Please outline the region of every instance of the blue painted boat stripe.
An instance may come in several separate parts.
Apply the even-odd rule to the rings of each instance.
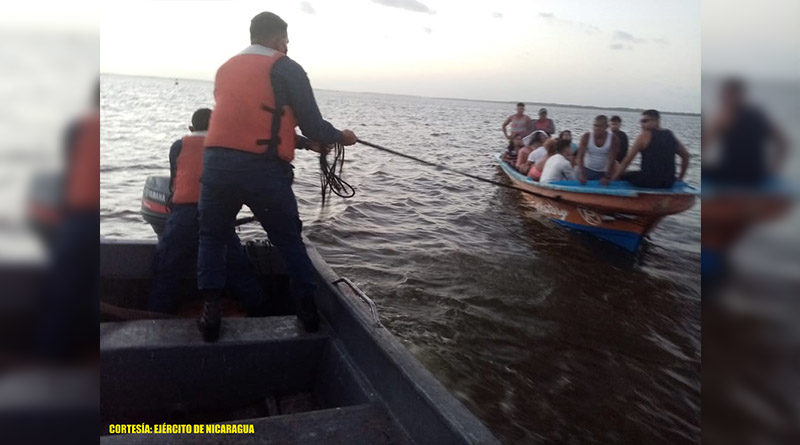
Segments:
[[[582,225],[561,220],[552,217],[551,220],[561,225],[570,229],[591,233],[592,235],[610,242],[625,248],[631,251],[635,251],[641,241],[642,236],[637,233],[613,229],[591,226]]]

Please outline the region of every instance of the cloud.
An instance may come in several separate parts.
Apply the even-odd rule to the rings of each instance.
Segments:
[[[499,12],[493,12],[492,15],[493,18],[503,18],[503,14]]]
[[[431,34],[432,30],[432,29],[428,27],[424,27],[424,31],[428,34]]]
[[[652,39],[652,42],[659,44],[665,45],[669,44],[669,40],[667,38],[661,37],[662,38],[658,38]]]
[[[647,40],[640,38],[638,38],[629,33],[619,30],[615,30],[613,34],[613,39],[626,41],[634,43],[643,43]]]
[[[434,14],[434,12],[429,7],[422,3],[416,0],[372,0],[373,2],[381,5],[403,9],[415,12],[421,12],[425,13]]]
[[[315,14],[315,10],[314,9],[310,3],[306,1],[302,1],[300,5],[302,12],[313,15]]]
[[[610,45],[609,44],[609,48],[613,50],[620,50],[625,49],[625,46],[623,44],[619,43],[615,43]]]
[[[602,31],[599,27],[583,22],[563,19],[556,17],[554,13],[548,12],[542,12],[538,15],[549,22],[555,23],[564,25],[569,26],[577,27],[588,33],[593,34],[599,33]]]

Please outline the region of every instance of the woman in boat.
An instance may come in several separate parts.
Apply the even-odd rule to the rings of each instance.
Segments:
[[[539,180],[541,184],[547,184],[555,181],[568,180],[575,180],[575,174],[574,168],[568,157],[572,155],[572,150],[569,140],[561,139],[555,143],[553,150],[553,154],[549,156],[543,168],[541,176]]]
[[[573,156],[577,153],[578,149],[578,145],[573,142],[572,139],[572,134],[570,130],[563,130],[559,135],[558,140],[565,140],[569,142],[570,148],[571,146]]]
[[[548,158],[555,153],[556,141],[555,139],[548,139],[543,145],[532,152],[529,156],[528,160],[531,164],[527,176],[532,179],[537,181],[540,179],[543,169]]]
[[[527,175],[531,163],[527,161],[531,153],[543,145],[547,138],[547,134],[541,131],[537,131],[531,134],[530,137],[529,144],[519,150],[516,163],[516,168],[521,174]]]
[[[502,156],[502,160],[510,164],[511,165],[515,165],[517,160],[519,150],[523,147],[522,136],[516,135],[510,140],[506,150]]]

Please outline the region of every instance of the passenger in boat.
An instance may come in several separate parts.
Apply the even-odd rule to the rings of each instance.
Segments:
[[[535,130],[540,130],[544,131],[549,135],[553,135],[556,131],[554,123],[552,119],[547,118],[547,113],[548,113],[546,108],[541,108],[538,113],[538,119],[533,122],[533,126]]]
[[[660,128],[660,113],[655,110],[647,110],[642,113],[640,121],[642,132],[634,142],[630,150],[612,178],[614,180],[620,177],[638,187],[655,188],[671,188],[675,181],[675,154],[679,155],[681,159],[681,169],[678,179],[682,181],[688,168],[690,156],[684,145],[678,140],[670,130]],[[640,171],[624,172],[639,152],[642,156]]]
[[[529,116],[525,114],[525,104],[521,102],[517,104],[517,112],[506,119],[502,126],[502,130],[506,138],[510,140],[517,136],[526,136],[531,130],[532,124],[532,120]],[[506,130],[510,124],[510,133]]]
[[[510,141],[508,146],[506,150],[502,156],[502,160],[512,165],[516,165],[516,161],[518,156],[519,151],[523,146],[522,138],[518,134]]]
[[[575,180],[575,174],[574,168],[568,158],[573,153],[569,141],[561,139],[556,142],[552,155],[548,157],[539,180],[541,184],[546,184],[557,181],[568,180]]]
[[[304,329],[310,333],[319,329],[319,318],[314,298],[316,286],[316,272],[307,252],[301,235],[302,227],[292,186],[295,148],[306,148],[325,154],[330,144],[354,145],[358,140],[351,130],[339,130],[322,118],[306,73],[298,63],[286,56],[288,45],[287,22],[271,12],[262,12],[252,19],[250,25],[250,46],[224,63],[217,71],[214,86],[215,106],[205,143],[200,211],[200,245],[198,257],[198,285],[205,299],[204,313],[197,324],[206,341],[214,341],[218,338],[221,322],[219,299],[226,282],[225,250],[237,214],[243,204],[251,209],[283,257],[290,280],[298,320]],[[295,129],[297,125],[308,139],[296,136]]]
[[[577,157],[578,173],[578,178],[581,184],[586,184],[587,180],[600,180],[601,185],[607,185],[615,171],[616,163],[616,154],[618,150],[619,140],[608,128],[608,118],[604,115],[599,115],[594,119],[593,130],[584,134],[581,139]]]
[[[573,167],[576,165],[576,156],[578,149],[578,145],[572,141],[572,135],[570,130],[563,130],[559,135],[559,140],[567,140],[572,150],[572,151],[567,158],[572,163]]]
[[[615,115],[610,118],[610,127],[612,132],[619,140],[619,149],[616,156],[616,162],[622,162],[626,155],[629,147],[629,140],[628,136],[625,132],[620,129],[621,127],[622,121],[620,117]]]
[[[719,111],[712,115],[703,131],[701,148],[703,152],[702,173],[703,180],[710,180],[719,184],[754,185],[761,183],[776,173],[785,160],[788,149],[788,140],[780,129],[772,123],[763,110],[748,101],[746,95],[746,86],[743,80],[738,78],[729,78],[722,82],[719,99]],[[711,147],[718,148],[718,156],[709,156]]]
[[[547,133],[540,131],[536,131],[530,136],[529,143],[520,149],[517,158],[516,167],[519,172],[526,176],[531,165],[528,159],[531,153],[535,150],[541,147],[547,138]]]
[[[201,108],[194,112],[191,119],[190,134],[175,141],[169,151],[170,171],[170,188],[172,192],[170,210],[163,234],[156,248],[154,260],[154,284],[148,300],[148,310],[163,313],[174,313],[177,309],[182,280],[191,268],[191,262],[197,257],[199,224],[198,220],[198,204],[201,186],[202,161],[204,146],[204,141],[212,112],[207,108]],[[265,303],[263,292],[255,276],[253,269],[235,232],[231,230],[226,245],[227,269],[227,286],[239,300],[249,315],[255,316],[264,314]]]
[[[565,140],[569,142],[570,144],[571,149],[572,147],[574,153],[577,153],[578,149],[578,145],[574,143],[572,139],[572,134],[570,130],[564,130],[559,133],[558,140]]]
[[[528,158],[528,162],[530,165],[527,175],[530,178],[538,181],[541,175],[542,170],[549,155],[554,152],[556,141],[555,139],[547,139],[542,146],[538,147],[536,150],[532,151]]]

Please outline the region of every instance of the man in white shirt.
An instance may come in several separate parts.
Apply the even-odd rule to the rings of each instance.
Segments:
[[[616,155],[618,151],[619,143],[618,137],[608,130],[608,118],[604,115],[599,115],[594,119],[593,130],[584,134],[581,139],[577,156],[578,174],[578,179],[582,184],[586,184],[587,180],[600,180],[601,185],[607,185],[616,168]]]
[[[571,145],[569,140],[562,139],[557,141],[556,150],[556,154],[548,158],[545,164],[540,180],[540,184],[546,184],[552,182],[564,180],[575,180],[575,173],[571,164],[567,157],[572,153]]]

